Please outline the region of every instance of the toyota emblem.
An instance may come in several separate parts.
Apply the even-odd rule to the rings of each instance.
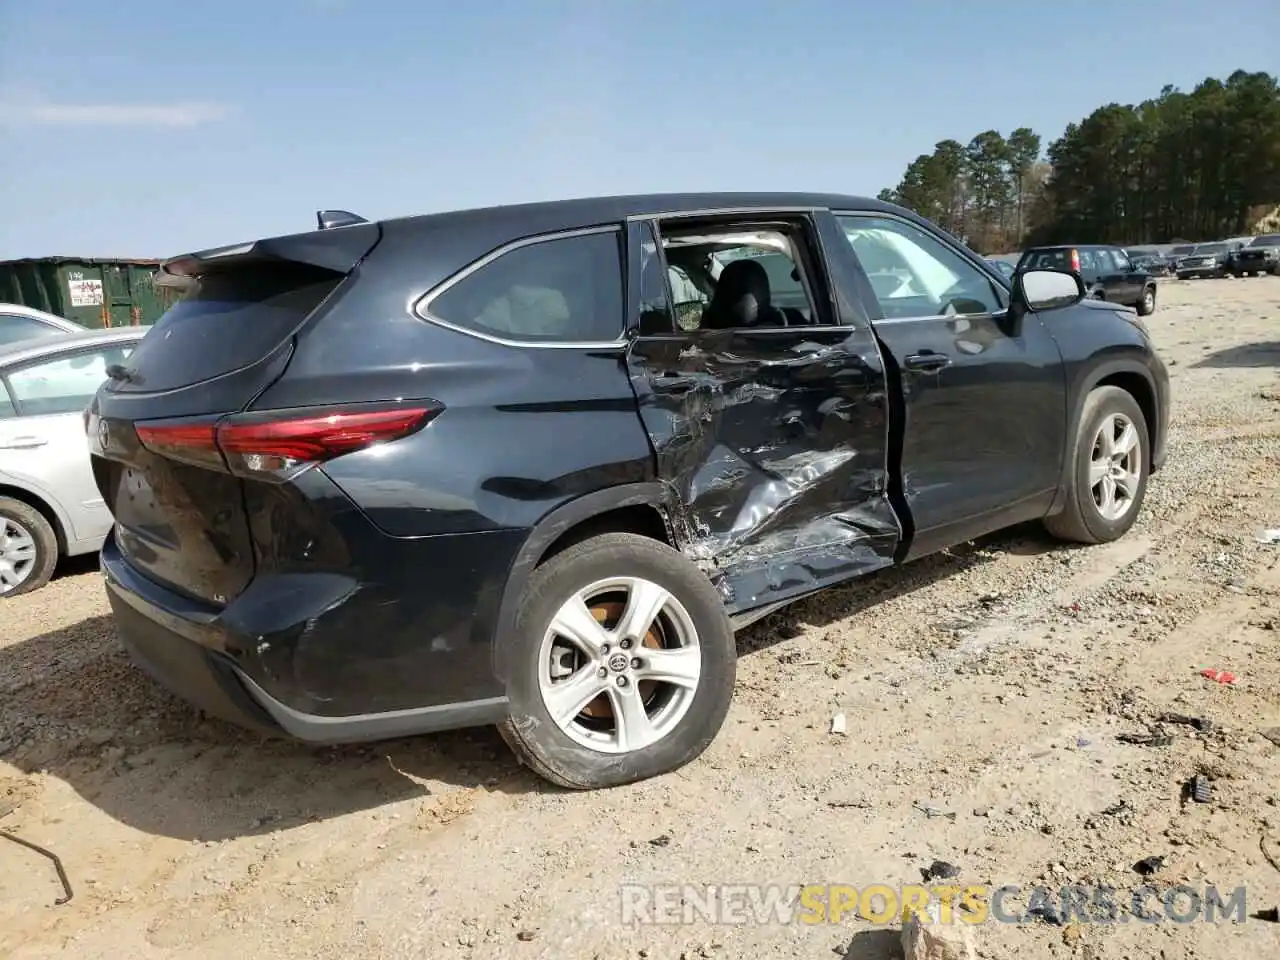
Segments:
[[[611,656],[608,662],[609,668],[614,672],[620,673],[627,669],[629,658],[624,654],[619,653]]]
[[[100,420],[98,427],[98,439],[100,447],[104,449],[108,446],[109,438],[109,429],[106,420]]]

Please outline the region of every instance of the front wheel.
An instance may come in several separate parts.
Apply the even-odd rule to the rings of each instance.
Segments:
[[[1093,544],[1113,541],[1124,535],[1134,524],[1145,495],[1150,459],[1149,431],[1144,415],[1132,395],[1118,386],[1097,387],[1086,397],[1071,455],[1066,505],[1060,513],[1045,518],[1044,525],[1052,535],[1066,541]]]
[[[535,571],[524,594],[517,620],[517,648],[509,652],[507,678],[511,715],[499,730],[520,759],[543,778],[570,789],[594,789],[630,783],[677,769],[699,756],[718,733],[730,706],[736,670],[734,633],[721,598],[703,572],[679,552],[659,542],[633,534],[613,533],[590,538],[554,556]]]

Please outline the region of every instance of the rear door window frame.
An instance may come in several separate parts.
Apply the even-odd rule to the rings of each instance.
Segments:
[[[411,313],[426,322],[475,338],[505,346],[529,349],[595,349],[618,348],[626,344],[628,289],[625,236],[622,223],[612,223],[528,236],[505,243],[453,274],[418,298],[411,308]],[[618,316],[618,335],[610,340],[536,340],[507,337],[483,328],[467,326],[444,318],[430,311],[432,302],[464,280],[476,274],[505,255],[532,246],[559,240],[612,233],[618,248],[618,274],[622,308]]]

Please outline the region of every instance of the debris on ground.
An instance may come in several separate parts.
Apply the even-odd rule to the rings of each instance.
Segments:
[[[1031,904],[1027,911],[1027,916],[1054,926],[1062,926],[1064,922],[1061,913],[1053,904],[1046,902]]]
[[[916,912],[910,911],[904,921],[901,937],[902,960],[977,960],[978,955],[975,948],[973,924],[943,923],[939,921],[940,905],[934,900],[926,909],[927,919],[923,920]]]
[[[944,810],[932,804],[917,801],[912,804],[915,809],[925,814],[928,819],[943,818],[948,819],[952,821],[956,821],[956,813]]]
[[[1134,864],[1132,869],[1141,876],[1151,876],[1158,872],[1163,866],[1165,861],[1165,856],[1149,856],[1138,861]]]
[[[54,904],[59,906],[70,902],[74,895],[73,891],[61,860],[55,853],[43,847],[25,839],[7,830],[0,830],[0,837],[27,848],[43,856],[52,862],[64,892],[63,896],[54,900]]]
[[[1251,915],[1255,919],[1273,923],[1280,923],[1280,908],[1276,907],[1272,907],[1257,911]]]
[[[921,869],[922,878],[925,883],[935,880],[950,879],[960,876],[960,867],[945,861],[935,860],[926,868]]]
[[[1172,736],[1165,734],[1141,734],[1125,733],[1117,735],[1116,739],[1120,742],[1133,745],[1152,747],[1163,747],[1171,745],[1175,740]]]
[[[1186,796],[1197,803],[1208,803],[1212,798],[1212,785],[1210,780],[1205,774],[1196,774],[1185,785]]]
[[[653,838],[647,841],[649,845],[660,848],[669,846],[671,842],[671,836],[664,834]]]
[[[1207,668],[1200,671],[1201,676],[1212,681],[1225,685],[1232,685],[1236,683],[1237,679],[1235,675],[1228,671],[1211,668]]]
[[[829,732],[833,735],[845,735],[847,732],[847,722],[844,713],[837,713],[831,719]]]
[[[1198,732],[1207,733],[1213,732],[1214,727],[1213,722],[1205,718],[1165,712],[1156,719],[1160,722],[1175,725],[1180,725],[1194,727]]]

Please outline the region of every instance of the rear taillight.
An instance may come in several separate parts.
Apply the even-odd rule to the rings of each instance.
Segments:
[[[1080,259],[1078,250],[1073,248],[1071,251],[1071,268],[1073,272],[1079,273],[1081,269]]]
[[[320,413],[313,410],[276,411],[234,415],[215,422],[172,421],[136,424],[139,441],[151,452],[176,460],[256,479],[287,480],[315,465],[343,455],[402,438],[416,432],[442,411],[434,402],[377,409],[345,409]]]

